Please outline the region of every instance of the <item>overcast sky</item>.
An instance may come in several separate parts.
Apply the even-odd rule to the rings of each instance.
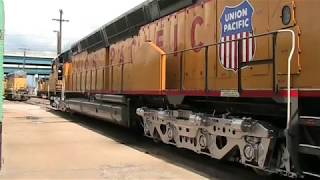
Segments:
[[[80,39],[111,20],[117,17],[128,10],[143,2],[145,0],[4,0],[6,17],[6,31],[5,48],[7,52],[19,51],[19,48],[27,48],[36,51],[54,52],[56,49],[56,39],[57,37],[53,30],[58,30],[59,26],[58,22],[52,21],[52,18],[59,18],[59,9],[64,9],[64,18],[71,21],[63,24],[63,40],[64,48],[69,46],[74,42]]]

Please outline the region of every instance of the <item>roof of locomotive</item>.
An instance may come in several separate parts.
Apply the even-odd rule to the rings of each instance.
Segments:
[[[16,71],[15,71],[11,73],[10,73],[5,77],[24,77],[28,74],[24,71],[22,70],[18,70]]]
[[[52,64],[63,63],[65,63],[71,61],[71,50],[70,49],[63,52],[56,57],[52,60]]]
[[[114,19],[78,41],[72,45],[71,50],[73,54],[76,54],[86,50],[92,51],[103,46],[106,47],[110,46],[112,44],[127,38],[132,37],[137,34],[140,27],[144,25],[154,21],[160,18],[180,10],[202,0],[147,0],[142,3]]]

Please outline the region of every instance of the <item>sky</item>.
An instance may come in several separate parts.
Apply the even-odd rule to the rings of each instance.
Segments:
[[[63,49],[69,48],[71,44],[82,38],[127,11],[143,2],[145,0],[64,0],[4,0],[5,6],[5,52],[20,52],[19,48],[26,48],[33,52],[45,53],[50,54],[54,54],[56,50],[57,34],[52,31],[59,30],[59,23],[51,20],[54,18],[59,18],[59,8],[64,10],[63,18],[71,21],[67,23],[63,23]]]

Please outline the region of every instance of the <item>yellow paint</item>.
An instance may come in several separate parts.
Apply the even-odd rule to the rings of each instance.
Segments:
[[[84,52],[72,58],[72,82],[71,89],[78,91],[102,90],[118,92],[127,91],[148,91],[177,90],[180,86],[180,81],[182,81],[184,90],[190,90],[203,91],[205,87],[205,61],[204,48],[198,50],[192,50],[181,53],[163,54],[193,48],[199,45],[213,44],[220,41],[221,32],[220,18],[225,6],[235,6],[243,2],[243,0],[212,0],[200,3],[155,21],[140,28],[138,35],[111,45],[108,49],[104,48],[88,54]],[[267,33],[281,29],[290,28],[296,32],[297,45],[293,60],[292,69],[293,74],[292,79],[294,88],[315,88],[320,89],[320,80],[313,78],[320,76],[318,68],[320,67],[320,54],[317,50],[320,46],[317,36],[320,31],[320,26],[315,20],[318,16],[320,5],[320,0],[269,0],[249,0],[254,9],[253,24],[255,34]],[[210,91],[237,90],[238,86],[238,77],[237,72],[225,69],[219,60],[218,46],[210,46],[208,50],[208,87]],[[249,66],[242,70],[242,85],[245,90],[271,90],[273,86],[273,79],[272,65]],[[286,88],[287,60],[291,46],[291,40],[289,34],[279,34],[277,38],[276,57],[276,67],[277,81],[280,88]],[[254,59],[259,60],[270,59],[272,55],[272,36],[255,38],[256,49]],[[288,25],[284,26],[281,19],[282,9],[285,5],[292,8],[292,20]],[[180,70],[180,59],[182,59],[182,72]],[[92,61],[96,61],[96,66],[93,65]],[[87,57],[87,67],[85,64]]]

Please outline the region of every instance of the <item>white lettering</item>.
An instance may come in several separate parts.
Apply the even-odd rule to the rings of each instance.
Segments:
[[[237,21],[228,23],[224,25],[223,30],[224,28],[224,32],[232,31],[236,31],[240,29],[248,28],[250,24],[249,23],[250,19],[248,18],[244,19],[242,19]]]
[[[232,13],[225,14],[225,21],[227,22],[232,21],[236,21],[234,20],[240,19],[244,17],[248,16],[248,10],[247,8],[243,8],[245,9],[241,9],[236,11],[230,12]]]
[[[228,29],[228,25],[226,23],[224,26],[224,31],[225,33]]]
[[[249,18],[245,19],[245,27],[249,27],[249,19],[247,19]]]

